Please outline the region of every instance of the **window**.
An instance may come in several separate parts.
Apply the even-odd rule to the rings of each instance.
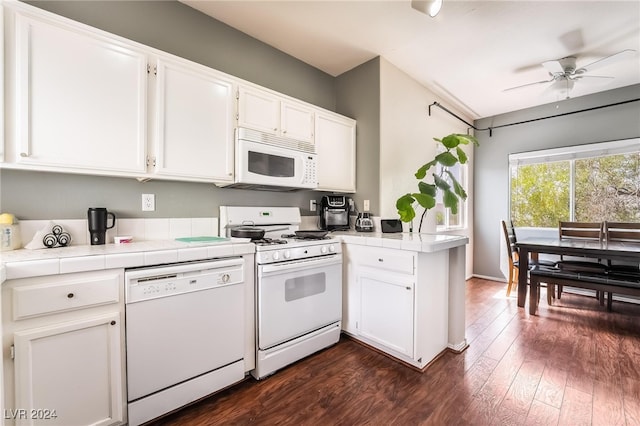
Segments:
[[[510,155],[510,209],[511,217],[516,226],[539,227],[556,227],[558,222],[562,220],[599,222],[604,220],[615,221],[640,222],[640,139],[626,140]]]
[[[453,214],[449,209],[445,209],[443,201],[443,195],[441,191],[438,191],[436,198],[436,205],[435,207],[437,231],[442,231],[450,229],[459,229],[465,227],[466,213],[466,208],[467,204],[465,200],[460,200],[457,214]],[[467,192],[468,192],[467,174],[467,164],[462,164],[458,163],[448,169]],[[440,173],[441,169],[441,165],[438,165],[437,173]]]

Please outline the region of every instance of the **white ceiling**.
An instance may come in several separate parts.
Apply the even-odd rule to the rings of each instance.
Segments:
[[[640,1],[459,1],[445,0],[441,12],[434,18],[412,9],[409,0],[374,1],[370,0],[336,1],[301,0],[296,1],[248,0],[223,1],[217,0],[180,0],[186,4],[334,76],[339,75],[377,56],[381,56],[451,103],[443,106],[457,107],[473,118],[481,118],[565,99],[557,91],[545,90],[546,85],[539,85],[503,92],[507,88],[549,79],[549,74],[540,63],[575,55],[578,68],[604,57],[630,48],[637,52],[623,60],[594,71],[592,75],[608,75],[615,79],[594,79],[598,84],[589,83],[584,79],[577,82],[571,93],[571,98],[640,83]]]

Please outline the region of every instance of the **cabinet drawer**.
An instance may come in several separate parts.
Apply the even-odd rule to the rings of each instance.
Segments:
[[[107,276],[62,280],[57,283],[50,283],[20,286],[13,289],[13,319],[17,320],[47,314],[84,308],[92,306],[119,302],[119,274],[111,274]]]
[[[358,252],[363,249],[359,256],[359,263],[364,266],[368,266],[403,273],[410,274],[414,274],[414,265],[415,253],[408,251],[380,248],[364,247],[357,247]]]

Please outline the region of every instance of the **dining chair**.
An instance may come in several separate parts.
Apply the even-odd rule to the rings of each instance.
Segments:
[[[559,221],[559,240],[565,240],[588,241],[595,241],[602,242],[604,235],[603,222],[586,222],[564,221]],[[581,258],[569,257],[561,255],[560,260],[557,264],[559,269],[579,272],[581,271],[600,272],[604,273],[607,269],[607,265],[603,264],[600,259]],[[596,297],[603,306],[604,303],[604,293],[596,290]],[[557,295],[560,300],[564,286],[558,285]]]
[[[508,223],[504,221],[501,221],[507,249],[507,256],[509,263],[509,273],[507,291],[507,297],[509,297],[511,292],[514,287],[514,283],[518,284],[519,266],[519,251],[516,245],[517,241],[516,231],[511,219]],[[539,264],[543,264],[546,266],[554,266],[556,262],[544,261],[538,261],[537,257],[529,260],[529,269]],[[551,306],[554,295],[553,287],[551,287],[551,292],[547,291],[547,301]]]
[[[604,239],[606,243],[616,241],[623,242],[640,243],[640,223],[628,222],[613,222],[605,221],[603,227]],[[608,273],[612,275],[636,277],[640,275],[640,265],[637,263],[619,263],[608,260]],[[612,292],[607,292],[607,304],[610,309],[612,302]]]

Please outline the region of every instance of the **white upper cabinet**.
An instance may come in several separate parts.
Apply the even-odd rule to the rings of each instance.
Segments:
[[[0,11],[4,32],[7,64],[0,72],[4,72],[6,109],[3,113],[6,141],[0,148],[0,167],[21,169],[129,177],[141,179],[164,179],[219,183],[234,182],[234,130],[237,125],[285,138],[318,144],[319,190],[355,193],[355,121],[323,109],[201,65],[20,2],[4,2]]]
[[[356,122],[344,116],[324,112],[315,114],[315,141],[318,158],[318,190],[327,191],[352,193],[356,191]]]
[[[313,143],[314,139],[314,108],[305,104],[296,102],[268,91],[248,86],[240,86],[238,94],[238,126],[249,128],[275,135]]]
[[[238,126],[250,128],[274,135],[278,135],[280,131],[280,102],[278,97],[268,92],[257,89],[244,86],[240,86],[238,94]]]
[[[207,67],[185,61],[160,57],[156,63],[156,82],[154,154],[152,161],[154,172],[160,175],[198,179],[217,182],[233,181],[233,149],[235,102],[234,84],[232,80]]]
[[[281,122],[282,136],[288,137],[293,139],[314,143],[314,110],[305,105],[289,101],[281,101]]]
[[[145,173],[147,82],[147,58],[143,52],[79,25],[70,25],[66,20],[32,15],[18,10],[15,15],[15,125],[14,159],[19,164],[36,166],[40,169],[65,167],[73,170],[125,172],[133,174]]]

